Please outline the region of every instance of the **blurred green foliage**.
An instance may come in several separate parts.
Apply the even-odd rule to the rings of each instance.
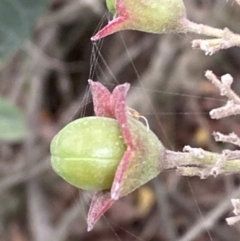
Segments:
[[[0,62],[5,59],[19,49],[22,45],[24,41],[31,36],[31,31],[33,27],[36,23],[36,21],[46,8],[48,4],[49,0],[0,0]]]
[[[11,102],[4,98],[0,96],[0,141],[9,142],[16,142],[20,141],[25,138],[25,137],[27,133],[26,123],[24,118],[20,110]]]

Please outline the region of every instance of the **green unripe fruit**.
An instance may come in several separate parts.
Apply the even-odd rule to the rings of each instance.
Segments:
[[[116,0],[106,0],[106,4],[108,9],[112,14],[116,14]]]
[[[132,0],[124,0],[126,7],[131,19],[131,23],[129,25],[129,29],[135,29],[141,31],[153,33],[164,33],[173,31],[177,30],[178,32],[182,28],[180,20],[184,18],[186,14],[185,8],[184,4],[182,0],[140,0],[136,1]]]
[[[116,120],[110,118],[100,117],[86,117],[73,121],[61,130],[53,139],[51,145],[51,152],[52,156],[51,161],[52,167],[58,175],[71,184],[79,188],[87,190],[101,190],[110,189],[113,181],[116,170],[126,149],[126,146],[122,137],[121,131]]]
[[[146,32],[159,34],[171,32],[186,32],[186,11],[185,6],[182,0],[107,0],[106,2],[108,7],[111,12],[115,13],[116,17],[111,21],[109,21],[107,26],[106,26],[90,39],[93,41],[95,41],[114,33],[119,31],[126,30],[136,30]]]

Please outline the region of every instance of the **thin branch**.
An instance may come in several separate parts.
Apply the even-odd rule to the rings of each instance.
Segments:
[[[238,222],[240,221],[240,199],[231,199],[232,204],[234,208],[233,212],[236,216],[234,217],[226,218],[226,220],[228,224],[229,225],[233,225]]]
[[[220,93],[222,96],[226,96],[229,100],[226,104],[225,106],[210,111],[210,117],[213,119],[219,119],[221,118],[230,116],[240,114],[240,99],[238,95],[231,89],[231,86],[233,82],[233,79],[231,75],[227,74],[222,76],[220,81],[215,74],[208,70],[205,74],[206,78],[211,82],[219,89]]]
[[[240,138],[234,133],[230,133],[229,135],[225,135],[219,132],[214,132],[213,135],[215,139],[215,141],[220,142],[222,142],[231,143],[235,145],[240,146]]]
[[[222,118],[240,114],[240,105],[238,104],[236,104],[232,101],[228,101],[225,106],[217,108],[218,109],[213,109],[213,110],[209,112],[211,118],[214,119],[220,119]]]
[[[237,104],[240,104],[240,100],[239,96],[231,89],[232,82],[233,84],[233,79],[231,75],[227,74],[223,75],[220,81],[217,77],[212,71],[208,70],[205,74],[206,78],[220,90],[220,94],[223,96],[225,96],[230,100]]]
[[[197,49],[199,48],[200,49],[205,52],[206,55],[212,55],[218,51],[221,50],[226,49],[237,46],[240,46],[240,37],[238,36],[234,38],[227,37],[223,38],[205,39],[197,39],[192,41],[192,48]]]
[[[240,158],[233,159],[230,155],[226,155],[226,150],[221,154],[206,151],[200,148],[192,148],[189,146],[184,147],[184,152],[176,152],[168,150],[165,150],[164,160],[163,161],[164,165],[164,169],[176,169],[178,173],[184,176],[199,176],[203,179],[208,177],[212,175],[215,176],[221,174],[227,175],[236,173],[240,172]],[[229,151],[228,153],[233,153]],[[217,171],[215,170],[217,166]]]
[[[158,207],[159,215],[161,218],[162,223],[162,227],[165,231],[165,233],[167,240],[171,241],[175,241],[177,238],[176,232],[174,227],[172,214],[170,210],[168,192],[167,194],[166,187],[161,183],[160,179],[154,179],[152,183],[153,183],[153,187],[156,194],[157,202]]]
[[[209,26],[208,25],[200,24],[193,22],[187,19],[183,19],[182,22],[183,27],[184,25],[184,30],[187,32],[191,32],[200,35],[204,35],[212,37],[221,38],[223,38],[226,34],[227,30],[228,31],[232,34],[233,34],[230,30],[226,29],[220,29]],[[240,37],[239,35],[236,36],[238,36]]]
[[[35,177],[33,180],[29,181],[27,187],[28,213],[28,217],[30,229],[32,236],[32,240],[39,241],[45,240],[49,240],[49,238],[53,232],[53,228],[50,221],[50,211],[47,205],[47,202],[46,195],[42,189],[39,182]]]
[[[240,188],[239,188],[235,190],[229,195],[219,204],[207,215],[203,217],[200,218],[189,230],[182,238],[177,241],[191,241],[193,240],[199,235],[207,230],[210,231],[218,220],[224,213],[230,209],[231,205],[229,199],[230,198],[234,198],[239,197],[240,193]]]
[[[207,25],[199,24],[192,22],[187,19],[183,19],[182,21],[182,25],[184,30],[184,32],[191,32],[200,35],[204,35],[212,37],[215,37],[212,39],[198,39],[193,41],[192,44],[193,48],[199,48],[204,51],[207,55],[211,55],[217,51],[221,49],[225,49],[236,46],[240,46],[240,35],[235,33],[234,33],[227,28],[221,29],[215,28]]]
[[[199,219],[199,213],[195,211],[195,208],[192,208],[197,204],[192,201],[186,196],[185,197],[184,193],[174,190],[174,191],[169,193],[171,203],[172,201],[174,206],[174,207],[178,207],[184,215],[187,215],[189,221],[192,223],[196,220]],[[238,235],[233,233],[231,229],[232,228],[227,228],[226,225],[223,229],[223,225],[217,223],[212,227],[211,232],[212,233],[217,236],[221,239],[231,241],[235,241],[238,236]],[[206,230],[202,230],[203,232]]]

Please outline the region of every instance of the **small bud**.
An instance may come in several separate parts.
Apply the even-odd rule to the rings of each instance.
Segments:
[[[230,87],[232,85],[233,81],[233,77],[229,74],[226,74],[222,76],[221,79],[222,83],[225,85]]]

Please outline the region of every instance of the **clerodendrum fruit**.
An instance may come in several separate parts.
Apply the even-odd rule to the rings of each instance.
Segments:
[[[110,189],[113,181],[116,170],[126,149],[126,146],[122,137],[121,131],[116,120],[103,117],[87,117],[85,118],[79,119],[72,122],[62,129],[53,139],[51,145],[51,164],[56,173],[71,184],[82,189],[89,190],[101,190]]]

